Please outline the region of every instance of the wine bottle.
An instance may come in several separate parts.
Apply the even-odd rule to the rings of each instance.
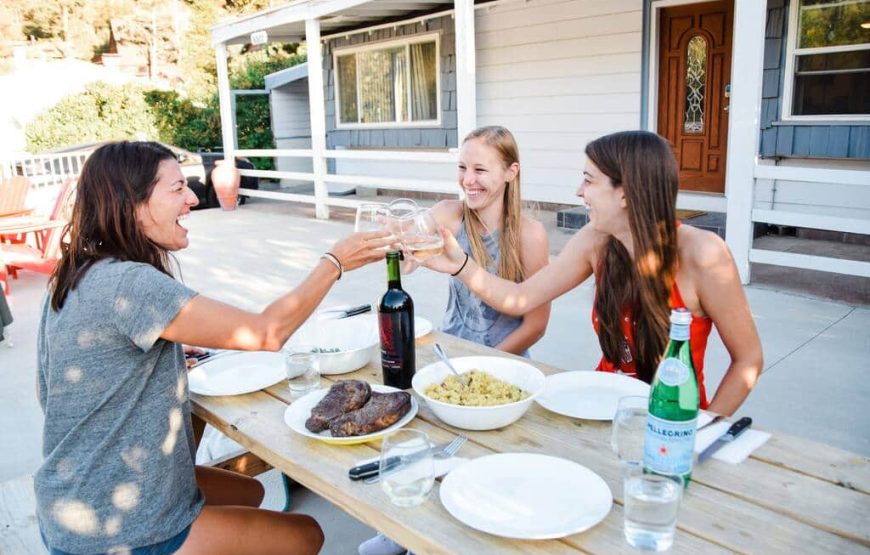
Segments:
[[[692,315],[687,309],[676,309],[671,312],[670,339],[664,356],[658,367],[651,385],[647,424],[644,446],[644,470],[652,473],[681,476],[686,486],[690,480],[694,456],[694,446],[700,400],[698,383],[691,355],[689,332]]]
[[[413,301],[409,294],[402,289],[399,262],[402,255],[398,252],[390,251],[386,255],[388,282],[388,289],[382,297],[378,306],[379,326],[381,349],[381,359],[384,384],[402,389],[410,388],[415,369],[415,338]]]

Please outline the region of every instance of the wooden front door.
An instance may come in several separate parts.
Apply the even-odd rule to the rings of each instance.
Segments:
[[[685,190],[724,193],[725,165],[728,125],[728,92],[731,68],[733,0],[721,0],[712,2],[684,5],[661,9],[660,18],[658,110],[657,132],[669,141],[677,158],[680,172],[680,189]]]

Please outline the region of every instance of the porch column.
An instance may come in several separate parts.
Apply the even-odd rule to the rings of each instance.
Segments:
[[[328,192],[325,181],[326,173],[326,157],[325,103],[323,81],[323,69],[319,19],[307,19],[305,23],[307,50],[308,78],[310,113],[311,143],[313,155],[312,160],[314,178],[315,208],[316,217],[320,219],[329,219],[329,208],[327,204]]]
[[[728,137],[728,153],[726,165],[726,241],[734,257],[742,284],[750,281],[749,255],[753,240],[754,171],[759,147],[759,132],[765,31],[766,23],[766,3],[758,0],[735,0],[734,9],[732,74],[731,78],[732,88],[729,107],[730,121]]]
[[[455,24],[456,96],[457,126],[458,142],[461,142],[468,133],[477,127],[476,100],[476,66],[475,23],[474,4],[473,0],[455,0]]]
[[[235,115],[233,111],[233,103],[231,97],[228,73],[226,43],[218,43],[215,47],[216,58],[217,78],[223,148],[224,160],[234,160],[236,147]],[[234,167],[234,163],[230,162],[230,167]]]

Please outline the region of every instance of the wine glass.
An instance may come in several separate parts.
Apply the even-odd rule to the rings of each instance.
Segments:
[[[438,224],[428,209],[421,209],[413,216],[410,227],[406,230],[402,237],[403,247],[412,255],[416,261],[421,262],[430,257],[443,253],[444,243],[438,229]]]
[[[387,228],[389,213],[387,205],[379,203],[365,203],[358,206],[356,215],[354,231],[358,232],[367,231],[379,231]]]
[[[406,231],[410,230],[413,225],[413,219],[419,210],[417,203],[413,199],[400,198],[391,202],[388,206],[389,215],[388,222],[388,228],[393,234],[401,240]]]
[[[624,396],[619,399],[616,412],[612,422],[611,447],[621,462],[629,466],[640,466],[643,460],[645,434],[649,400],[644,396]]]

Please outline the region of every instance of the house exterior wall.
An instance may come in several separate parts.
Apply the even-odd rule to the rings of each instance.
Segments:
[[[420,147],[434,149],[446,149],[457,145],[456,133],[455,64],[454,50],[455,42],[454,20],[449,16],[427,20],[424,24],[414,23],[374,30],[370,32],[364,31],[329,40],[323,50],[324,71],[327,78],[325,88],[327,148],[345,147],[406,148]],[[336,114],[334,54],[344,48],[434,32],[440,33],[440,43],[441,127],[406,127],[355,129],[336,129]]]
[[[763,86],[761,110],[761,134],[760,155],[765,158],[825,158],[870,160],[870,125],[863,123],[838,122],[834,123],[781,121],[784,81],[790,77],[785,75],[788,33],[793,31],[788,29],[790,0],[767,0],[768,14],[765,41]]]
[[[575,194],[584,161],[583,150],[587,142],[610,132],[641,128],[642,3],[635,0],[537,0],[532,3],[513,2],[481,8],[475,11],[478,125],[502,125],[514,132],[521,150],[523,198],[546,202],[580,204]],[[453,42],[453,20],[449,17],[440,18],[441,40],[443,130],[335,130],[334,78],[332,53],[339,45],[358,44],[362,41],[390,38],[408,26],[399,26],[393,34],[359,33],[346,39],[329,40],[328,50],[327,119],[328,147],[423,148],[456,147]],[[456,169],[449,164],[390,164],[352,160],[336,160],[336,172],[380,176],[452,180]],[[439,132],[438,139],[431,139],[430,132]],[[417,24],[417,32],[428,32]],[[430,20],[429,31],[435,28]]]
[[[300,79],[271,90],[270,95],[270,109],[272,116],[272,128],[277,149],[311,149],[310,111],[307,79]],[[304,172],[312,172],[311,158],[296,158],[280,157],[275,159],[277,171]]]
[[[502,124],[514,133],[520,146],[524,197],[550,202],[577,204],[576,192],[584,161],[583,149],[590,140],[615,131],[641,128],[642,3],[635,0],[582,0],[567,2],[556,0],[538,0],[534,2],[512,2],[478,10],[476,18],[478,125]]]
[[[788,29],[790,0],[767,0],[767,22],[765,40],[763,84],[761,103],[761,122],[760,157],[778,165],[788,166],[866,171],[870,182],[870,126],[860,122],[807,122],[782,121],[783,84],[789,76],[785,75],[788,33],[795,31]],[[870,187],[838,184],[779,181],[758,179],[755,186],[754,207],[839,217],[870,219]]]

